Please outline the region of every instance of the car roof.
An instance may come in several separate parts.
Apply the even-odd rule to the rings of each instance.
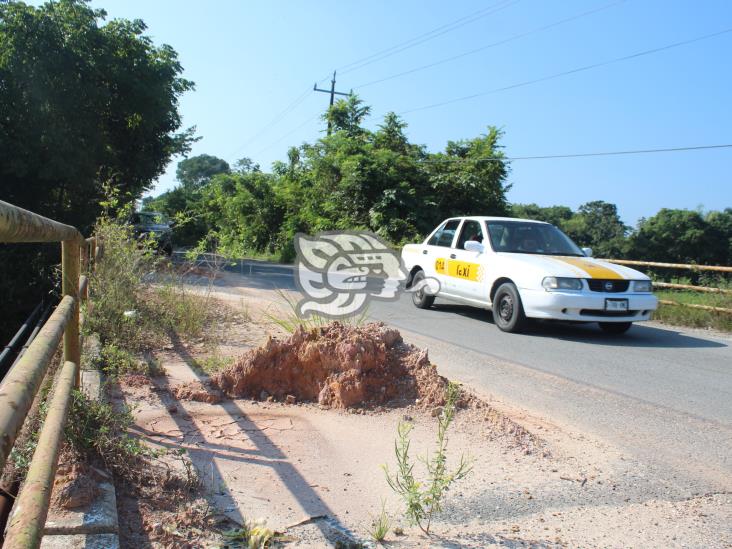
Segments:
[[[508,217],[486,216],[458,216],[456,217],[449,218],[450,220],[459,219],[469,219],[483,221],[515,221],[535,223],[542,224],[548,224],[547,222],[536,220],[522,218]]]

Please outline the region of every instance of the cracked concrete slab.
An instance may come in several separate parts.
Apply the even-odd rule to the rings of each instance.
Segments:
[[[118,525],[115,488],[110,482],[102,482],[98,484],[99,494],[90,504],[79,509],[69,510],[50,509],[44,531],[46,535],[55,534],[79,534],[114,533],[118,532]]]
[[[119,540],[117,534],[77,534],[75,535],[57,535],[44,537],[40,547],[42,549],[120,549]]]

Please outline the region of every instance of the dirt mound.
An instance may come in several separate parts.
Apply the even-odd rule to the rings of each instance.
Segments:
[[[132,387],[148,387],[151,385],[151,381],[149,377],[143,374],[129,373],[120,378],[120,383]]]
[[[177,399],[182,400],[186,400],[202,402],[213,404],[219,403],[223,399],[223,395],[215,389],[206,386],[200,382],[196,381],[190,383],[179,385],[175,387],[171,390],[172,395]]]
[[[323,327],[308,331],[300,327],[286,340],[271,338],[263,346],[246,352],[229,368],[213,377],[210,383],[230,397],[273,398],[283,401],[289,394],[299,401],[316,401],[321,405],[336,408],[409,403],[418,400],[423,407],[443,405],[447,380],[438,375],[426,352],[404,342],[399,332],[380,323],[352,326],[334,322]]]
[[[72,460],[64,464],[59,465],[53,486],[51,505],[58,509],[73,509],[88,505],[96,498],[99,492],[98,483],[99,475],[96,470],[84,463],[76,460]]]

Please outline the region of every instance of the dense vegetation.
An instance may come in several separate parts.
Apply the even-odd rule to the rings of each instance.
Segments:
[[[393,113],[388,114],[375,132],[361,126],[369,111],[356,96],[338,102],[324,118],[333,126],[333,133],[314,142],[289,149],[287,162],[277,162],[268,174],[246,158],[232,168],[216,156],[202,155],[185,160],[178,165],[179,187],[142,203],[145,209],[164,212],[178,219],[177,245],[202,245],[234,255],[265,254],[285,261],[292,258],[291,240],[296,231],[311,233],[324,230],[368,228],[396,244],[424,237],[443,218],[461,214],[507,215],[548,221],[558,226],[582,246],[592,247],[596,256],[690,263],[729,265],[732,261],[732,208],[709,212],[663,209],[632,228],[623,223],[614,204],[601,201],[588,202],[575,211],[565,206],[540,207],[535,204],[509,204],[506,199],[508,166],[501,153],[499,129],[489,128],[487,134],[468,140],[448,143],[444,152],[432,153],[406,140],[404,123]]]
[[[574,211],[562,206],[510,205],[507,200],[509,164],[502,153],[500,130],[490,126],[482,136],[447,143],[443,151],[433,153],[407,139],[404,122],[394,113],[387,114],[374,131],[363,126],[371,111],[356,95],[337,102],[322,118],[333,131],[314,142],[290,148],[285,161],[275,162],[268,172],[245,157],[232,166],[216,156],[202,155],[183,160],[178,167],[179,187],[143,203],[147,209],[164,211],[177,219],[176,244],[213,249],[234,255],[264,255],[286,261],[293,258],[292,237],[297,232],[367,228],[396,244],[423,238],[441,219],[460,214],[511,215],[553,221],[582,245],[594,248],[597,255],[670,261],[732,264],[732,209],[707,213],[665,209],[631,229],[620,220],[615,205],[595,200]],[[99,215],[102,198],[112,192],[121,207],[148,191],[174,155],[189,152],[194,129],[182,130],[177,100],[194,85],[183,77],[177,54],[170,46],[153,44],[142,21],[106,20],[104,11],[92,9],[85,0],[61,0],[36,7],[15,1],[0,1],[0,199],[76,226],[88,233]],[[5,322],[0,325],[0,336],[4,341],[46,291],[59,259],[59,247],[55,245],[0,246],[0,293],[4,299]]]
[[[178,174],[181,184],[176,189],[144,203],[145,208],[179,216],[178,243],[192,245],[204,239],[217,248],[235,254],[254,253],[275,254],[284,260],[292,258],[292,238],[297,231],[312,233],[325,230],[367,228],[394,242],[412,239],[429,232],[438,220],[448,216],[476,211],[497,215],[507,214],[509,210],[505,195],[508,166],[502,159],[499,143],[501,132],[489,127],[486,134],[472,139],[448,143],[444,152],[428,153],[424,147],[410,143],[404,133],[405,125],[394,113],[387,114],[375,132],[364,129],[363,122],[370,110],[356,96],[338,102],[324,117],[334,131],[314,143],[290,148],[286,162],[276,162],[268,174],[246,158],[231,169],[225,162],[210,156],[198,157],[181,162]],[[479,159],[492,157],[488,162]]]
[[[534,204],[512,206],[512,213],[517,216],[548,221],[558,226],[582,246],[592,247],[596,256],[652,261],[723,265],[732,265],[732,207],[721,211],[700,212],[696,210],[662,209],[652,217],[641,219],[635,228],[628,227],[620,219],[615,205],[600,200],[581,205],[576,212],[565,206],[541,207]]]
[[[179,96],[194,85],[183,78],[176,52],[169,45],[157,46],[146,35],[143,21],[114,20],[104,23],[105,11],[92,9],[83,0],[62,0],[37,7],[14,1],[0,1],[0,199],[89,231],[100,213],[99,204],[107,189],[114,189],[118,196],[129,201],[138,198],[162,173],[173,155],[189,151],[193,129],[180,132]],[[8,329],[16,328],[24,311],[39,302],[41,294],[49,290],[47,283],[55,263],[59,261],[59,245],[0,247],[0,289]],[[9,334],[4,322],[0,329],[3,339]]]

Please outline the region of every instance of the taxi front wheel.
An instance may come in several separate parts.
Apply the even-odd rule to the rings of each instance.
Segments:
[[[417,287],[418,289],[412,293],[413,304],[418,308],[423,309],[427,309],[431,307],[434,302],[435,297],[426,293],[422,282],[425,278],[424,271],[420,270],[414,275],[411,286],[412,288]]]
[[[518,291],[516,287],[513,283],[504,283],[499,287],[494,296],[493,303],[493,312],[494,322],[501,331],[514,333],[522,331],[525,328],[527,321]]]

